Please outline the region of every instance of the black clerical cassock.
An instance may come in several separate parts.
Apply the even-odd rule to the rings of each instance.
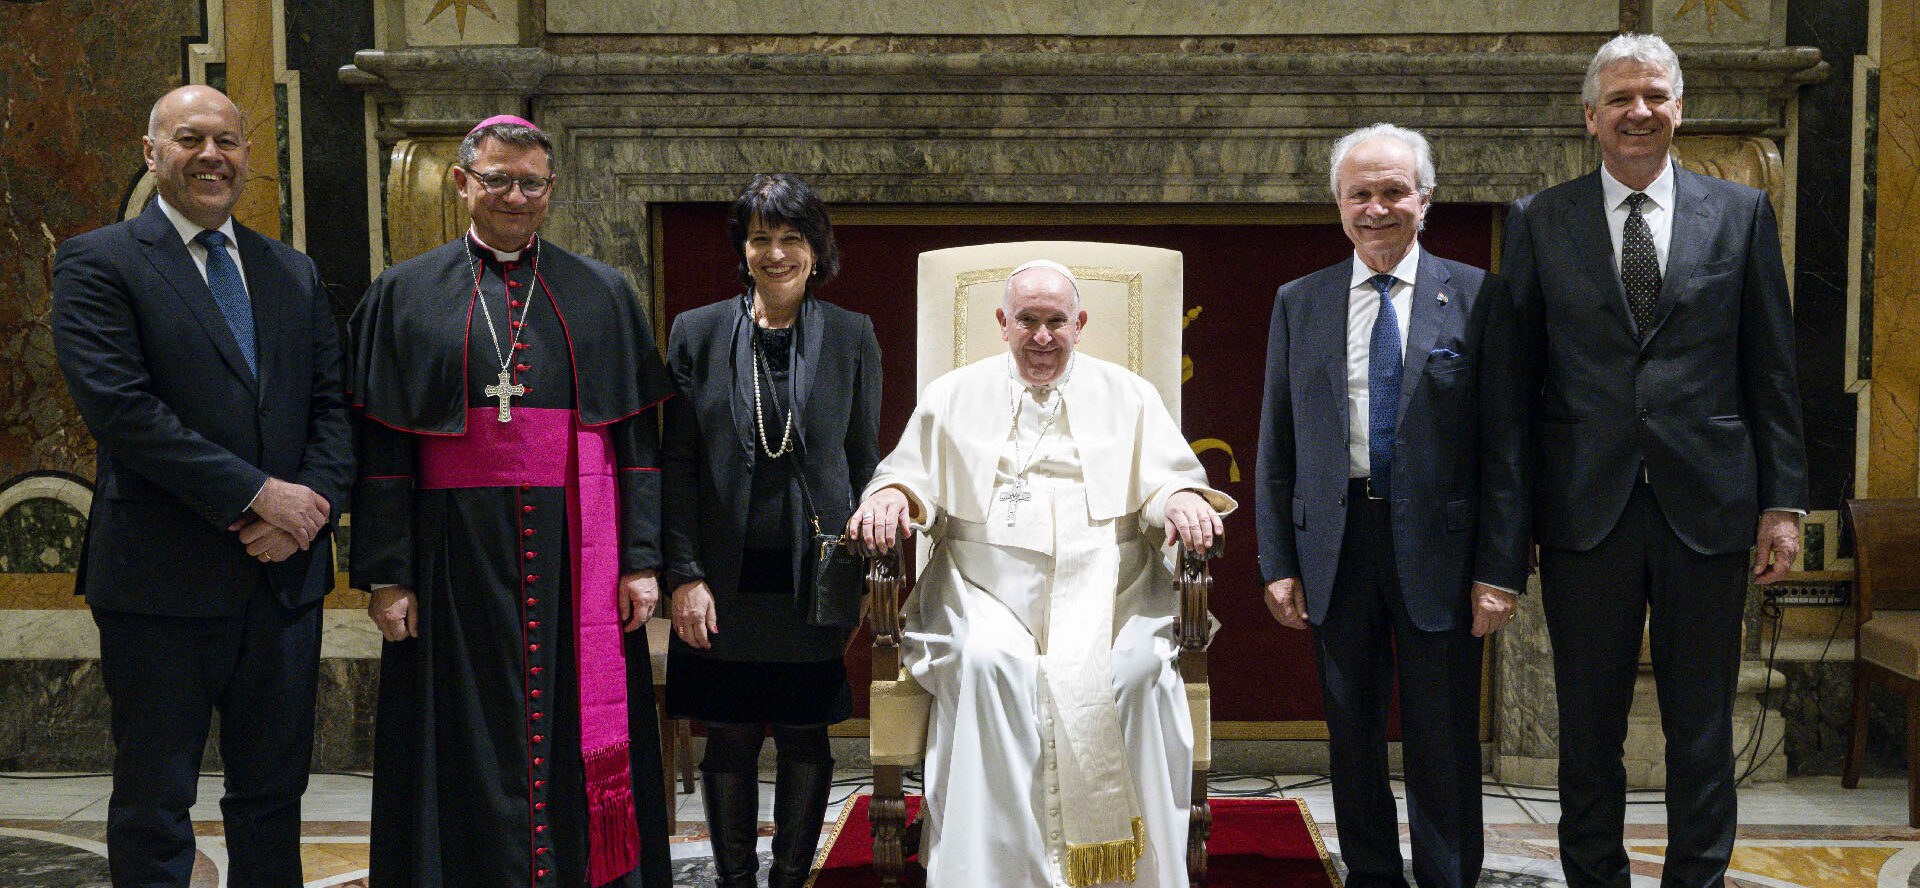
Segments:
[[[466,237],[391,268],[376,280],[352,318],[352,402],[357,409],[359,476],[353,494],[351,578],[356,589],[399,583],[417,591],[417,638],[384,644],[376,723],[370,878],[379,885],[669,885],[664,799],[645,632],[622,634],[617,614],[620,574],[660,567],[656,404],[672,394],[641,304],[617,270],[538,240],[519,254],[499,254]]]

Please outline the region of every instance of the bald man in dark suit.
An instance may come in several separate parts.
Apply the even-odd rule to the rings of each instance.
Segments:
[[[302,885],[299,802],[308,778],[320,637],[320,602],[334,582],[328,521],[343,501],[352,466],[337,331],[313,261],[290,247],[260,235],[230,218],[247,176],[248,143],[238,108],[216,89],[193,85],[170,92],[155,105],[144,144],[159,196],[140,216],[67,240],[56,253],[52,328],[56,354],[72,395],[99,446],[96,486],[76,592],[86,596],[101,634],[101,673],[111,701],[116,755],[107,829],[110,870],[115,888],[187,886],[196,854],[190,809],[213,711],[221,715],[227,884],[284,888]]]

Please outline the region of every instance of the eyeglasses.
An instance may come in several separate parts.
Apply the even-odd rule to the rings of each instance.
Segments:
[[[531,176],[527,177],[518,177],[497,173],[480,173],[469,167],[461,166],[465,171],[479,181],[488,193],[495,196],[505,196],[516,184],[524,197],[537,198],[545,194],[554,181],[552,177]]]

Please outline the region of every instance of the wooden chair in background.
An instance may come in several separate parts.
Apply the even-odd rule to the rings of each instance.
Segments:
[[[1920,828],[1920,741],[1920,619],[1920,499],[1913,498],[1853,499],[1846,503],[1854,531],[1856,570],[1854,593],[1856,624],[1851,735],[1843,770],[1842,786],[1855,789],[1864,757],[1871,688],[1877,684],[1904,696],[1906,705],[1906,748],[1909,826]]]

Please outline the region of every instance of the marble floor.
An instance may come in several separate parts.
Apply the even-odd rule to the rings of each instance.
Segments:
[[[1742,825],[1729,884],[1745,888],[1920,888],[1920,832],[1905,827],[1905,784],[1902,778],[1863,780],[1860,790],[1843,790],[1834,777],[1812,777],[1759,784],[1740,791]],[[0,778],[0,885],[9,888],[94,888],[107,886],[103,838],[109,780],[101,776],[17,775]],[[316,775],[303,805],[306,826],[303,850],[308,888],[361,888],[365,885],[370,781],[362,775]],[[1487,866],[1480,886],[1561,886],[1555,855],[1557,807],[1552,790],[1488,786],[1486,790]],[[1628,844],[1636,888],[1657,887],[1665,841],[1664,810],[1658,793],[1636,793],[1628,810]],[[1336,854],[1339,840],[1325,780],[1307,776],[1217,778],[1214,795],[1280,795],[1304,798]],[[678,886],[708,886],[713,881],[698,790],[678,797],[680,829],[672,844]],[[193,813],[199,842],[193,888],[224,888],[225,855],[218,809],[219,780],[208,778]],[[848,796],[866,790],[863,773],[846,772],[836,789],[830,821]],[[771,811],[771,784],[762,783],[762,814]],[[766,854],[772,824],[763,822],[761,845]]]

